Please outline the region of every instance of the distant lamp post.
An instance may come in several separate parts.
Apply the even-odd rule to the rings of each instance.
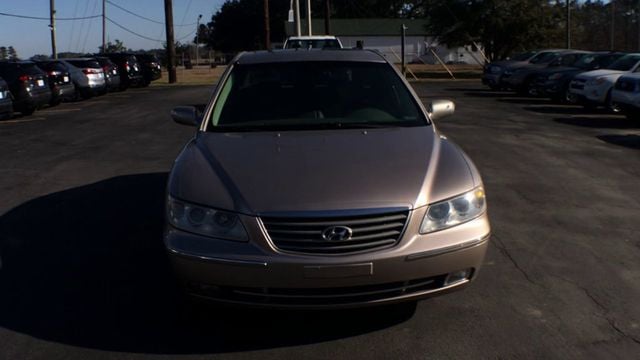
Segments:
[[[198,65],[199,61],[199,29],[200,21],[202,17],[202,14],[200,14],[197,19],[196,38],[196,66]]]
[[[294,18],[293,1],[294,0],[290,0],[290,8],[288,12],[288,21],[289,23],[293,23],[295,21]]]

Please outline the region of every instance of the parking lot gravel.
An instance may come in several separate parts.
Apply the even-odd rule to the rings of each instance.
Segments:
[[[212,88],[205,86],[161,87],[137,89],[40,111],[33,115],[0,122],[0,359],[63,359],[232,358],[236,359],[341,358],[528,359],[639,358],[640,340],[640,123],[603,112],[588,112],[577,106],[555,105],[543,99],[522,98],[510,93],[491,92],[476,81],[437,81],[412,84],[424,102],[443,97],[456,101],[457,114],[438,122],[436,126],[469,154],[483,175],[494,232],[486,261],[478,279],[466,290],[408,305],[343,311],[304,312],[222,308],[210,305],[185,303],[174,288],[161,241],[164,187],[172,161],[195,130],[173,123],[168,113],[173,106],[205,104]]]

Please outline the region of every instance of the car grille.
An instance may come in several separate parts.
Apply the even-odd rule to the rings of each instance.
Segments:
[[[573,89],[577,89],[580,90],[584,89],[585,83],[587,81],[580,79],[575,79],[570,83],[570,87]]]
[[[408,281],[346,287],[322,288],[264,288],[220,286],[188,283],[188,291],[192,294],[216,300],[278,306],[312,306],[341,305],[369,302],[395,298],[443,288],[446,274],[427,278],[416,279]]]
[[[620,79],[616,82],[615,87],[616,89],[627,92],[633,92],[636,88],[636,82],[635,80],[627,79]]]
[[[390,247],[394,246],[399,240],[404,230],[409,215],[408,211],[372,215],[341,217],[263,217],[262,221],[272,241],[277,248],[286,251],[319,254],[341,254],[365,251]],[[326,240],[323,236],[323,232],[335,226],[347,227],[352,230],[352,237],[342,240]]]

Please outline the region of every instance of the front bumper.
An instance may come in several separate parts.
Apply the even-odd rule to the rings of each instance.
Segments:
[[[498,74],[484,73],[482,77],[482,83],[485,85],[492,87],[500,87],[504,85],[501,82],[501,74]]]
[[[640,93],[636,92],[631,92],[616,90],[612,91],[612,99],[614,103],[624,106],[626,108],[636,108],[636,109],[640,108]]]
[[[9,117],[12,115],[13,111],[13,103],[11,99],[12,98],[3,98],[4,99],[0,99],[0,119],[4,118]]]
[[[412,216],[400,241],[392,248],[356,254],[334,255],[317,255],[286,253],[275,248],[257,218],[244,216],[243,221],[252,241],[243,243],[212,239],[184,232],[170,227],[166,230],[164,238],[174,269],[178,276],[187,286],[187,291],[192,295],[220,302],[253,306],[307,308],[336,308],[368,306],[420,299],[466,287],[477,275],[483,261],[488,244],[490,228],[487,215],[449,229],[425,235],[419,235],[418,231],[425,209],[417,209]],[[462,270],[470,270],[466,278],[454,283],[446,283],[447,274]]]

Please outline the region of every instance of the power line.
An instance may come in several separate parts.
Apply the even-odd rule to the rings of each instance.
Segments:
[[[140,34],[129,29],[118,23],[114,21],[108,17],[106,17],[107,20],[118,27],[130,33],[139,37],[147,40],[154,41],[162,43],[164,41],[162,40],[154,39]]]
[[[192,31],[192,32],[182,37],[177,39],[177,41],[179,41],[191,36],[192,35],[197,31],[195,30]]]
[[[4,16],[29,19],[38,20],[50,21],[50,18],[46,17],[39,17],[22,15],[0,12],[0,16]],[[97,14],[97,15],[86,16],[82,17],[64,18],[60,18],[56,17],[56,21],[64,21],[83,20],[97,18],[102,16],[101,14]]]
[[[106,0],[107,3],[121,10],[139,18],[158,24],[163,25],[166,23],[151,19],[146,17],[138,14],[127,9],[123,7],[108,0]],[[189,24],[185,24],[173,25],[176,26],[192,26],[198,24],[196,23],[191,23]]]

